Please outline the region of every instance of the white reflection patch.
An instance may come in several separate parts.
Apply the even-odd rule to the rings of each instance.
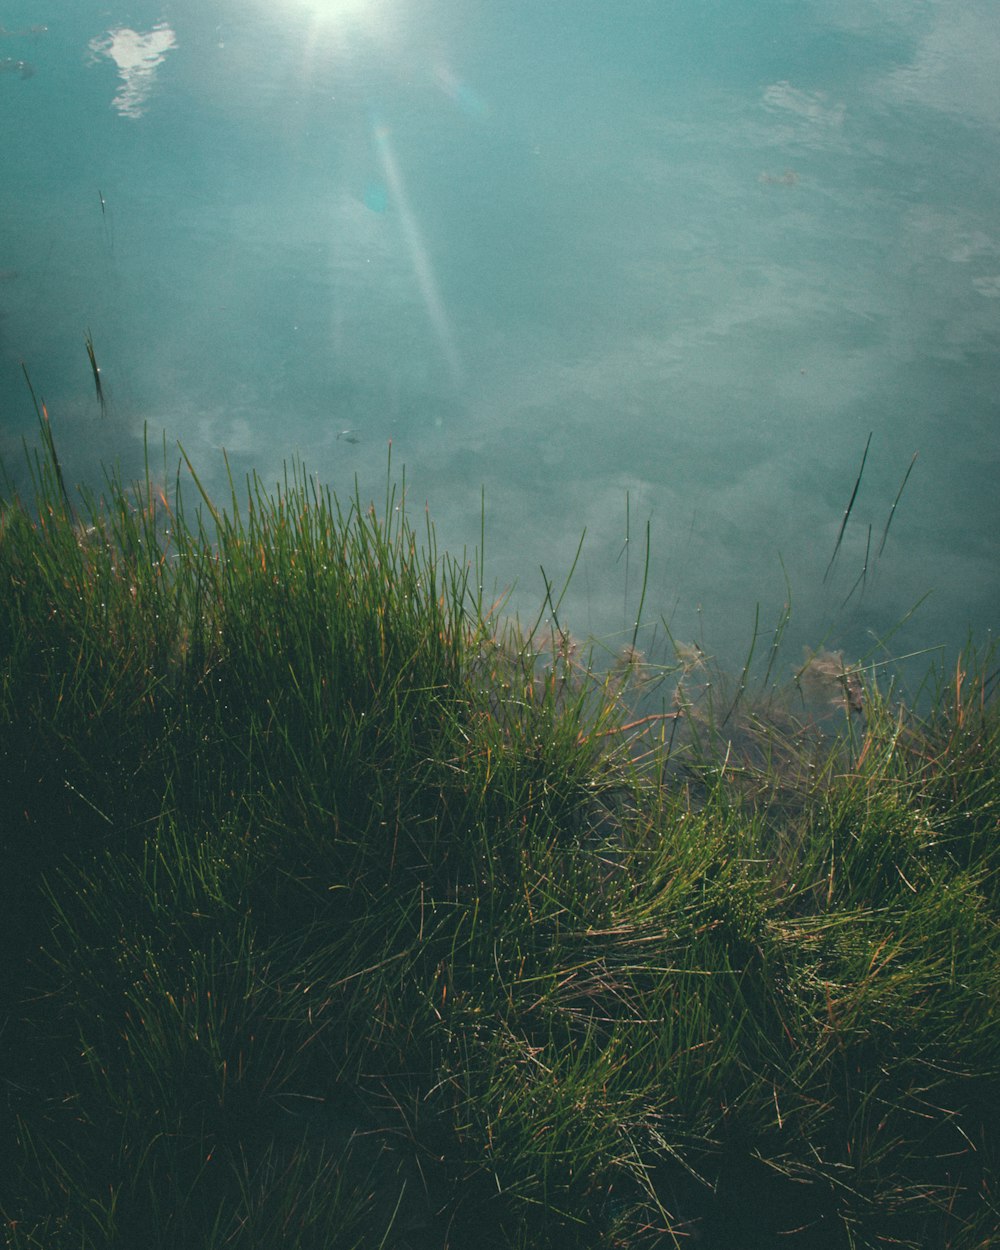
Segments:
[[[122,83],[111,105],[123,116],[133,118],[141,117],[154,84],[156,71],[163,61],[166,53],[177,46],[175,33],[167,24],[161,22],[145,34],[126,27],[120,27],[90,41],[89,48],[94,57],[106,56],[116,64]]]

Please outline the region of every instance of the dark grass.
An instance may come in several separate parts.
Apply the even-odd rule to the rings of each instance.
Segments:
[[[994,655],[965,652],[919,716],[898,704],[868,670],[812,656],[785,690],[754,694],[750,665],[728,686],[694,649],[653,673],[632,646],[597,676],[559,623],[523,632],[490,616],[468,567],[438,553],[430,524],[410,525],[403,484],[377,505],[336,499],[297,468],[273,490],[253,478],[222,506],[205,496],[190,465],[186,490],[108,479],[101,495],[69,498],[46,417],[30,498],[7,489],[0,507],[0,834],[4,967],[0,1210],[10,1248],[473,1247],[986,1248],[998,1227],[996,1106],[1000,1104],[1000,985],[997,936],[1000,785]]]

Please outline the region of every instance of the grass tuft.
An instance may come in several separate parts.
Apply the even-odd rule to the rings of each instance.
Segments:
[[[811,652],[785,687],[773,685],[785,613],[755,684],[752,654],[734,682],[696,648],[674,644],[669,663],[655,664],[630,644],[604,665],[569,635],[551,582],[538,622],[526,630],[483,609],[481,571],[439,553],[429,521],[414,529],[390,473],[383,504],[338,499],[295,464],[276,486],[231,480],[225,507],[209,497],[187,457],[170,490],[109,474],[101,492],[69,496],[43,403],[27,498],[8,487],[0,498],[0,896],[8,974],[3,989],[0,1215],[9,1248],[508,1247],[984,1248],[998,1225],[996,1105],[1000,1102],[999,844],[1000,780],[995,651],[966,650],[951,673],[931,670],[920,714],[898,701],[883,669]]]

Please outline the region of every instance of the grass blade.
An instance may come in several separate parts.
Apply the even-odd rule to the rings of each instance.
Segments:
[[[919,453],[915,452],[912,457],[896,496],[890,509],[881,539],[876,558],[881,557],[896,508],[912,471]]]
[[[823,579],[824,584],[829,576],[841,545],[848,520],[855,501],[863,473],[872,436],[870,431],[866,444],[859,471],[848,503],[840,527],[834,550]]]
[[[100,406],[102,416],[106,416],[106,400],[101,377],[101,370],[96,360],[95,352],[92,335],[89,328],[85,337],[86,349],[94,380],[96,393]]]

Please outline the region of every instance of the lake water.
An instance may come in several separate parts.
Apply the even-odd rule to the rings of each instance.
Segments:
[[[629,640],[638,606],[647,522],[652,542],[641,644],[656,626],[736,664],[749,644],[756,610],[769,630],[791,593],[788,670],[806,645],[844,647],[846,656],[898,654],[986,635],[997,624],[1000,541],[1000,8],[989,0],[528,0],[8,0],[0,14],[0,455],[14,467],[35,421],[20,362],[47,403],[67,476],[96,481],[102,459],[139,472],[144,427],[154,445],[182,443],[214,492],[224,483],[221,447],[239,476],[254,468],[272,482],[296,455],[336,490],[383,497],[389,446],[418,521],[427,502],[445,548],[478,545],[484,498],[487,575],[525,616],[541,605],[545,575],[560,584],[587,535],[560,617],[575,633]],[[837,558],[826,575],[870,433],[871,445]],[[107,397],[102,414],[86,349],[89,334]],[[890,510],[914,453],[919,454],[895,512]]]

